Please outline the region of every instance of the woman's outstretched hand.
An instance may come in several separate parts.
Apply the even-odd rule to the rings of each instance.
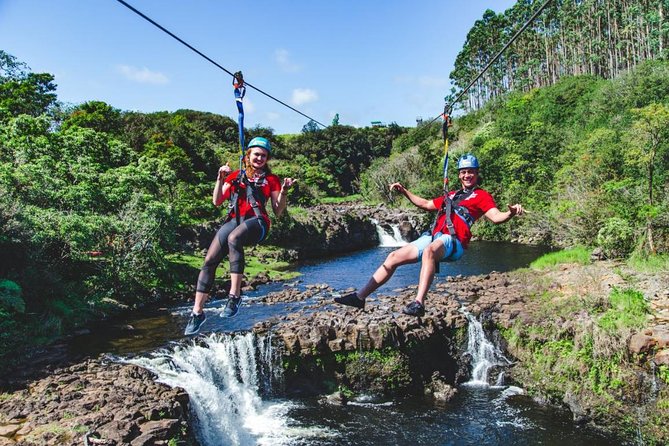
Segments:
[[[218,168],[218,179],[222,180],[226,178],[232,171],[231,167],[229,166],[229,162],[226,162],[226,164]]]

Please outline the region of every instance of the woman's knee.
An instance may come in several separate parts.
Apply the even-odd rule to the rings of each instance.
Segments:
[[[242,237],[238,234],[232,233],[228,236],[227,240],[229,251],[240,251],[243,247]]]
[[[429,246],[424,249],[422,256],[423,261],[433,261],[435,256],[433,251],[430,246]]]
[[[220,262],[217,258],[217,257],[213,255],[209,256],[209,254],[204,260],[201,270],[205,270],[208,271],[214,269],[214,271]]]

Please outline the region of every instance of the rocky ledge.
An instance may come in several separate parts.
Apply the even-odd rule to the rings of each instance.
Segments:
[[[286,388],[293,392],[326,393],[338,389],[400,395],[422,393],[431,393],[431,389],[447,386],[453,387],[470,377],[470,358],[467,354],[467,321],[464,311],[468,308],[479,314],[488,310],[475,304],[483,295],[496,295],[495,304],[501,309],[509,321],[523,317],[520,297],[524,285],[501,273],[493,273],[479,277],[454,277],[436,285],[427,302],[425,316],[418,318],[403,314],[402,309],[415,298],[415,287],[398,290],[394,296],[382,295],[368,299],[364,310],[333,304],[331,290],[315,287],[303,293],[289,292],[272,294],[267,298],[273,302],[284,299],[294,301],[320,294],[328,297],[318,300],[299,311],[257,324],[254,329],[259,332],[271,332],[282,348],[286,366]]]
[[[188,405],[189,397],[182,389],[169,387],[156,382],[153,374],[139,366],[121,364],[97,358],[56,370],[47,377],[30,383],[26,389],[10,394],[0,394],[0,445],[101,445],[110,446],[121,445],[144,446],[152,445],[195,444],[190,435]]]

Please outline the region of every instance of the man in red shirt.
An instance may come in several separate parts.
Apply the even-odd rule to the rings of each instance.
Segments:
[[[382,265],[378,268],[364,287],[358,291],[350,293],[334,299],[337,303],[364,309],[365,298],[390,279],[398,266],[422,262],[416,299],[402,310],[406,314],[419,317],[425,314],[424,301],[435,274],[437,261],[456,261],[461,257],[471,238],[471,225],[482,216],[496,224],[506,222],[516,215],[521,215],[524,211],[520,204],[509,205],[507,211],[503,212],[498,209],[491,195],[479,187],[479,163],[475,156],[468,154],[458,160],[458,177],[463,188],[449,193],[450,205],[443,196],[430,200],[415,195],[399,183],[390,184],[390,189],[401,193],[416,206],[427,211],[439,211],[438,218],[431,232],[426,232],[413,242],[390,253]]]

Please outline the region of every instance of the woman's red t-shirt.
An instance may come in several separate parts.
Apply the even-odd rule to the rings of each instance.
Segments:
[[[237,200],[238,200],[239,211],[240,217],[246,219],[256,217],[253,209],[246,197],[246,185],[243,183],[236,187],[233,182],[238,178],[239,170],[234,171],[225,178],[224,183],[231,184],[230,195],[226,195],[224,198],[228,199],[232,193],[237,192],[233,189],[239,188]],[[265,198],[265,203],[270,202],[271,192],[281,191],[281,180],[276,174],[269,174],[256,181],[256,188]],[[266,210],[266,206],[259,202],[258,204],[263,217],[269,229],[270,221]],[[229,215],[232,217],[237,217],[234,211]]]

